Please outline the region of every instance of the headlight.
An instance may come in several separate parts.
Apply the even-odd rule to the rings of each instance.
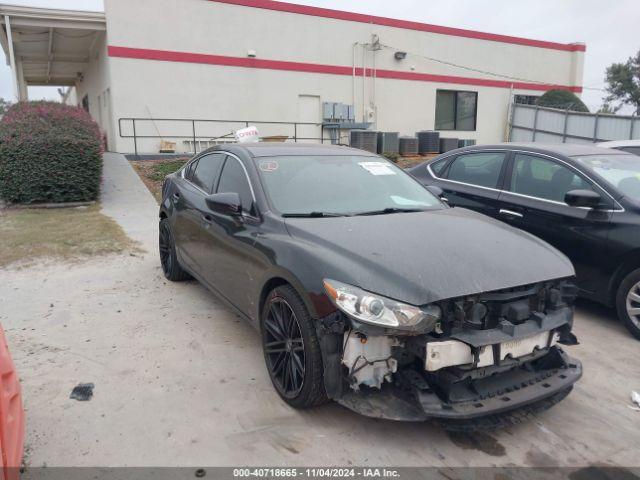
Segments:
[[[422,308],[400,302],[365,291],[359,288],[326,278],[323,283],[328,295],[339,309],[351,317],[363,322],[384,327],[406,330],[427,332],[433,330],[441,317],[441,309],[436,305],[430,305]]]

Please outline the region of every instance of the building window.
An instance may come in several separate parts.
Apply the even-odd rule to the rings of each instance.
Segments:
[[[477,98],[478,92],[442,90],[437,90],[436,95],[436,103],[435,126],[435,130],[449,130],[472,131],[476,131]]]
[[[535,95],[515,95],[514,98],[514,103],[519,104],[531,105],[535,105],[536,104],[539,97]]]

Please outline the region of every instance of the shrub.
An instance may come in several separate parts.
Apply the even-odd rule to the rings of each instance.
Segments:
[[[399,153],[391,152],[384,152],[383,155],[385,157],[389,160],[393,162],[393,163],[397,163],[400,157]]]
[[[565,90],[555,89],[557,90],[549,90],[539,97],[536,104],[542,107],[547,107],[563,109],[567,109],[573,111],[584,112],[588,113],[590,111],[585,104],[572,92]]]
[[[83,109],[53,102],[22,102],[12,106],[0,121],[0,198],[13,203],[66,202],[94,200],[98,197],[102,164],[102,147],[99,127]]]

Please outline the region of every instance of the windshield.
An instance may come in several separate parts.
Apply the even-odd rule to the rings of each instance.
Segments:
[[[599,155],[579,156],[574,158],[597,174],[619,190],[625,196],[630,197],[636,201],[640,201],[640,157],[629,154],[620,154],[618,155]]]
[[[262,182],[273,208],[283,215],[309,215],[316,216],[351,215],[373,213],[379,214],[443,208],[442,203],[415,180],[393,164],[379,157],[354,156],[284,156],[255,159]]]

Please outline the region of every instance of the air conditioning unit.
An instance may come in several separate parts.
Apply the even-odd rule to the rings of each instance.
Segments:
[[[415,134],[418,139],[418,151],[420,155],[424,155],[434,153],[439,153],[440,149],[440,133],[436,131],[420,131]]]
[[[394,153],[399,153],[399,132],[378,132],[377,141],[377,154]]]
[[[458,138],[441,138],[440,141],[440,153],[449,152],[447,151],[453,150],[458,148]]]
[[[469,147],[467,146],[472,146],[476,145],[476,140],[472,139],[459,139],[458,142],[458,148]]]
[[[418,139],[415,137],[404,136],[399,138],[399,152],[401,156],[418,156]]]
[[[364,130],[350,130],[350,147],[356,148],[374,153],[377,153],[377,138],[378,132],[374,131]]]

